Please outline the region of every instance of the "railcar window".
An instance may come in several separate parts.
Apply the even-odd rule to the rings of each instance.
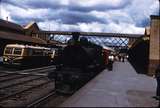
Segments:
[[[19,55],[21,55],[22,51],[22,49],[20,48],[15,48],[14,50],[14,54]]]
[[[37,50],[32,50],[32,55],[41,56],[43,55],[43,50],[39,50],[35,49]]]
[[[32,49],[29,48],[25,51],[27,51],[27,55],[31,56],[32,54]]]
[[[12,54],[13,48],[9,47],[8,46],[5,50],[5,54]]]

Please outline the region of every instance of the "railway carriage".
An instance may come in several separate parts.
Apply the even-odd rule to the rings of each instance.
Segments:
[[[50,48],[49,48],[33,46],[24,45],[14,44],[10,44],[6,45],[6,46],[4,50],[3,57],[3,64],[9,65],[13,65],[28,66],[32,66],[45,65],[49,64],[54,57],[55,52],[53,50],[52,52]]]

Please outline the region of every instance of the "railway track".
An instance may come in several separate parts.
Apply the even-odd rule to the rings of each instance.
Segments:
[[[1,71],[1,73],[10,74],[17,74],[28,75],[32,74],[30,75],[34,75],[42,73],[50,72],[54,70],[55,69],[56,69],[54,65],[50,66],[48,66],[39,68],[29,69],[17,71]]]
[[[9,75],[9,74],[1,74],[0,77],[10,76]]]
[[[17,71],[18,69],[6,67],[5,66],[1,64],[0,67],[1,72],[2,70],[5,71],[3,70],[13,71]]]
[[[5,89],[11,87],[18,85],[24,84],[30,82],[35,81],[33,80],[38,80],[44,77],[42,76],[43,77],[30,78],[30,76],[27,80],[23,79],[21,82],[18,78],[19,81],[13,82],[8,83],[10,84],[1,84],[0,89],[1,91],[1,89]]]
[[[45,96],[43,96],[29,104],[28,106],[27,104],[27,108],[36,107],[38,107],[42,105],[42,103],[46,102],[50,97],[52,97],[57,98],[58,96],[54,90],[53,92],[52,92]]]
[[[54,71],[55,67],[56,66],[49,66],[45,67],[39,68],[24,70],[20,71],[13,71],[15,72],[7,71],[0,71],[0,74],[2,74],[0,77],[1,77],[0,82],[0,83],[3,82],[15,79],[24,78],[30,76],[47,76],[47,73],[50,72]]]
[[[26,106],[28,108],[30,108],[35,107],[33,108],[42,107],[56,107],[61,104],[66,100],[70,97],[69,96],[65,96],[57,94],[55,93],[57,92],[53,91],[47,94],[48,95],[43,96],[36,100]]]
[[[0,107],[37,107],[47,103],[48,99],[54,100],[55,98],[60,97],[55,93],[54,88],[54,81],[51,81],[46,77],[48,72],[54,71],[55,67],[53,66],[48,66],[46,67],[38,68],[34,69],[30,69],[18,71],[11,72],[9,71],[1,71],[0,74]]]

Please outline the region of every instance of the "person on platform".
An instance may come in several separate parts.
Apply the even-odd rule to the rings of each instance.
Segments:
[[[109,61],[108,66],[109,71],[111,71],[113,68],[114,56],[112,54],[108,57]]]
[[[123,63],[125,58],[123,54],[122,56],[122,61]]]
[[[155,72],[155,77],[157,81],[157,87],[156,92],[156,96],[154,96],[154,98],[160,101],[160,66],[159,64]]]
[[[120,62],[121,60],[121,55],[119,53],[118,58]]]

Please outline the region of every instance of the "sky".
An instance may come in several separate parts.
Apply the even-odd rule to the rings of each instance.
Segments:
[[[0,0],[2,1],[1,8],[1,18],[5,20],[7,16],[10,22],[11,21],[17,23],[21,25],[25,25],[30,22],[32,21],[36,21],[41,30],[65,31],[73,31],[94,32],[98,32],[121,33],[127,33],[144,34],[145,27],[150,25],[150,15],[159,15],[159,0]]]

